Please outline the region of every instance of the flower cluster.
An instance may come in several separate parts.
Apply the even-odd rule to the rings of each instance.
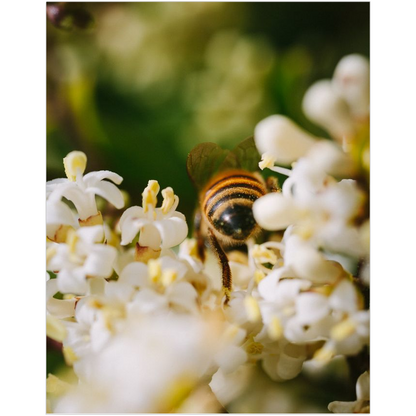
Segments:
[[[62,346],[63,355],[77,382],[67,382],[65,378],[50,374],[47,381],[49,411],[61,413],[219,412],[241,396],[242,392],[256,380],[252,376],[258,363],[270,380],[281,383],[299,376],[307,363],[309,371],[325,368],[337,357],[356,356],[365,352],[369,342],[369,312],[368,308],[369,274],[368,159],[368,137],[365,133],[368,122],[368,63],[363,57],[352,55],[339,62],[332,80],[317,83],[305,94],[304,109],[309,118],[328,130],[335,140],[313,137],[284,116],[274,115],[262,120],[255,128],[255,143],[262,158],[258,166],[287,177],[280,189],[258,199],[253,206],[255,220],[267,233],[257,241],[248,240],[246,253],[229,251],[228,256],[234,285],[228,304],[224,304],[220,271],[213,253],[209,253],[204,264],[200,260],[196,241],[188,237],[188,226],[184,215],[177,211],[179,198],[170,187],[161,190],[162,204],[158,205],[159,183],[151,179],[142,194],[142,205],[127,208],[116,221],[110,221],[97,208],[96,195],[120,210],[124,207],[124,196],[117,186],[123,181],[120,175],[107,171],[85,173],[87,158],[82,152],[72,152],[63,160],[67,178],[47,182],[47,335]],[[367,371],[357,381],[357,402],[332,401],[329,411],[369,411],[369,376]]]

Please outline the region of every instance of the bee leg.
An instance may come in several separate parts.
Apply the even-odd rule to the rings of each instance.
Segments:
[[[270,176],[266,178],[266,186],[268,190],[270,193],[275,192],[281,192],[281,188],[280,188],[278,179],[276,177]]]
[[[197,254],[200,260],[204,263],[206,258],[205,253],[205,238],[201,230],[202,218],[201,212],[198,210],[195,215],[194,220],[194,234],[196,239],[197,245]]]
[[[228,260],[227,256],[214,234],[212,230],[209,227],[208,232],[208,236],[210,244],[218,259],[222,268],[222,281],[223,289],[225,296],[225,305],[227,305],[229,301],[232,288],[232,280],[231,271]]]

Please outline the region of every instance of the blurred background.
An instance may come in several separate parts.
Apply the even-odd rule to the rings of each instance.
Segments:
[[[369,3],[215,3],[170,3],[47,3],[47,180],[64,176],[62,158],[72,150],[83,150],[88,156],[87,171],[105,169],[117,172],[124,178],[122,186],[131,196],[130,205],[141,203],[141,194],[149,179],[158,179],[162,189],[171,185],[180,198],[179,210],[189,217],[194,209],[196,192],[188,178],[185,166],[187,154],[196,144],[206,141],[215,142],[226,148],[231,148],[253,133],[254,127],[262,118],[275,113],[285,114],[315,134],[326,135],[307,120],[301,110],[302,96],[314,80],[331,77],[336,64],[342,56],[351,53],[360,53],[369,56]]]

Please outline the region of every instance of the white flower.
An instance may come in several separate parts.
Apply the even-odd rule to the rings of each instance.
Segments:
[[[273,161],[285,165],[290,164],[299,158],[305,155],[313,145],[317,139],[306,132],[299,127],[292,121],[286,117],[281,115],[272,115],[259,122],[255,128],[254,137],[257,148],[260,154],[267,154]]]
[[[172,188],[166,188],[161,192],[164,198],[162,207],[156,209],[157,199],[157,195],[160,188],[157,181],[150,181],[143,193],[143,207],[136,206],[128,208],[123,214],[120,219],[119,225],[122,236],[121,245],[130,244],[140,231],[139,241],[139,245],[156,249],[160,248],[165,249],[178,245],[187,237],[188,229],[184,215],[176,211],[179,201],[178,196],[174,194]]]
[[[212,365],[214,356],[218,350],[217,340],[221,332],[216,324],[195,316],[181,314],[149,315],[133,316],[127,319],[124,326],[97,351],[90,351],[76,362],[76,371],[82,371],[79,384],[59,399],[53,411],[59,413],[169,413],[184,399],[183,393],[191,391]]]
[[[328,80],[318,81],[309,88],[304,97],[303,102],[303,109],[306,115],[313,121],[327,130],[334,138],[343,143],[356,134],[357,126],[359,122],[366,121],[369,111],[369,64],[367,59],[362,56],[354,54],[344,57],[338,64],[335,70],[333,80]]]
[[[48,257],[47,268],[52,271],[57,272],[57,287],[60,292],[65,293],[72,293],[81,295],[86,293],[88,289],[87,279],[92,277],[109,278],[113,271],[113,264],[118,253],[114,247],[104,244],[100,244],[103,240],[104,234],[102,226],[98,226],[83,227],[75,231],[71,230],[68,234],[66,242],[58,244],[53,243],[49,246],[47,256]]]
[[[343,279],[335,288],[329,296],[324,292],[300,292],[295,301],[295,314],[287,321],[285,329],[285,335],[291,342],[310,342],[318,340],[328,340],[322,350],[317,352],[316,359],[320,361],[325,362],[337,354],[353,355],[358,353],[364,345],[368,344],[369,334],[369,310],[363,310],[355,287],[349,280]],[[324,351],[328,352],[323,356]]]
[[[328,404],[328,410],[334,413],[370,413],[370,379],[369,372],[365,371],[358,379],[356,385],[356,392],[357,400],[352,402],[347,402],[335,401]]]
[[[124,200],[121,191],[112,183],[103,179],[108,179],[116,184],[120,184],[123,179],[118,174],[108,171],[103,171],[91,172],[84,175],[87,159],[85,154],[79,151],[75,151],[68,154],[64,159],[65,172],[68,179],[61,178],[47,182],[47,198],[55,201],[64,197],[73,203],[78,213],[81,222],[86,220],[99,214],[94,196],[98,195],[107,200],[119,210],[124,206]],[[103,223],[101,218],[98,223]]]
[[[58,318],[66,318],[74,316],[76,302],[76,298],[66,299],[57,299],[53,296],[59,292],[58,285],[58,279],[49,279],[49,274],[47,274],[46,291],[46,308],[48,313]]]
[[[265,346],[262,355],[262,367],[272,380],[279,381],[283,381],[292,379],[298,375],[301,372],[303,363],[306,359],[306,345],[298,345],[291,343],[284,339],[280,340]]]
[[[361,119],[367,117],[369,112],[369,103],[370,99],[369,88],[369,60],[362,56],[357,54],[352,54],[342,58],[335,69],[332,81],[334,89],[337,91],[348,104],[351,112],[353,116]]]
[[[168,256],[165,256],[155,260],[149,260],[147,266],[139,262],[135,262],[128,265],[124,268],[120,276],[118,283],[122,283],[127,282],[140,290],[135,294],[129,307],[130,312],[137,311],[145,313],[168,311],[172,309],[189,312],[196,312],[198,293],[191,283],[186,280],[186,276],[188,272],[187,265]]]
[[[352,118],[350,114],[348,105],[338,93],[334,89],[330,80],[321,80],[312,85],[307,91],[303,99],[303,109],[308,118],[317,124],[325,128],[333,137],[341,139],[345,136],[350,138],[354,133],[354,126]]]
[[[269,230],[281,230],[287,228],[291,225],[296,225],[296,232],[306,239],[311,240],[313,245],[317,248],[323,247],[330,251],[343,253],[354,256],[363,256],[367,251],[358,228],[353,226],[354,217],[359,216],[364,202],[364,194],[353,180],[343,180],[339,182],[332,180],[323,172],[319,173],[308,168],[307,157],[299,160],[293,170],[291,175],[284,183],[282,193],[272,193],[259,198],[253,205],[253,214],[256,221],[262,228]]]

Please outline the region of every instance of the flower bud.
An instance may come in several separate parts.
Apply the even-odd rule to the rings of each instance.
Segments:
[[[254,134],[256,146],[260,154],[266,153],[274,158],[277,163],[286,164],[290,164],[306,154],[314,143],[316,138],[310,135],[299,127],[292,121],[286,117],[281,115],[273,115],[264,119],[257,124]]]
[[[303,99],[303,111],[309,119],[325,129],[333,136],[340,141],[345,137],[351,137],[354,133],[354,127],[347,103],[343,99],[333,88],[330,80],[323,80],[315,83],[308,89]]]
[[[357,54],[352,54],[341,59],[335,70],[332,82],[334,90],[347,102],[350,107],[350,110],[353,116],[361,118],[367,117],[369,112],[370,91],[369,90],[369,62],[367,58]]]

